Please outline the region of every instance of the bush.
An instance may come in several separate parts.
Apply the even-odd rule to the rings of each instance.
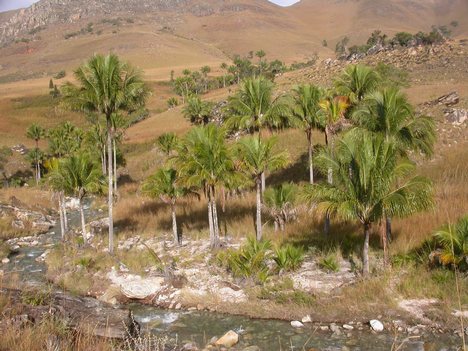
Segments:
[[[217,260],[220,265],[226,268],[232,273],[234,277],[252,279],[263,284],[268,278],[270,274],[266,261],[269,257],[269,251],[271,248],[271,242],[266,240],[258,242],[253,238],[249,238],[246,244],[238,250],[233,250],[233,249],[220,252],[217,256]]]
[[[290,244],[287,244],[283,246],[275,249],[275,254],[273,258],[279,270],[293,271],[299,269],[302,264],[304,260],[304,252],[302,248],[294,246]]]
[[[320,259],[318,264],[320,268],[321,268],[326,271],[331,272],[338,272],[340,268],[340,266],[338,258],[336,253],[329,252],[326,256],[325,256]]]
[[[179,100],[175,97],[170,97],[167,101],[168,108],[170,109],[178,106],[179,104]]]
[[[50,291],[49,291],[24,290],[21,294],[21,300],[23,304],[34,306],[44,306],[49,304],[51,299],[51,295]]]
[[[398,32],[400,33],[396,33],[393,39],[393,41],[397,43],[401,46],[409,46],[410,42],[414,39],[413,35],[407,32]]]
[[[465,216],[453,225],[448,225],[433,234],[436,246],[438,249],[435,253],[435,257],[442,266],[457,268],[464,271],[468,270],[468,216]]]
[[[53,76],[54,79],[61,79],[65,77],[66,75],[66,71],[64,70],[62,70],[60,71]]]

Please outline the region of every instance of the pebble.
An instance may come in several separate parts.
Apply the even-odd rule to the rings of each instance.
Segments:
[[[370,322],[369,322],[372,329],[373,330],[377,332],[380,332],[384,330],[384,325],[378,320],[370,320]]]
[[[299,321],[291,321],[291,326],[295,328],[300,328],[304,327],[304,324]]]
[[[303,322],[301,323],[311,323],[312,321],[311,317],[309,316],[311,315],[306,315],[308,316],[303,317],[301,321]]]
[[[344,329],[349,330],[353,330],[354,328],[354,327],[348,324],[344,324],[343,327]]]

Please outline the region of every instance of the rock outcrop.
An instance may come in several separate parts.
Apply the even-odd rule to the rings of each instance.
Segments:
[[[1,295],[8,296],[11,302],[9,305],[10,310],[4,312],[5,314],[14,314],[9,318],[3,319],[0,323],[0,328],[13,324],[20,326],[27,323],[38,323],[42,320],[52,316],[64,322],[68,327],[89,333],[94,336],[117,339],[124,339],[129,335],[137,331],[138,325],[133,319],[129,310],[113,308],[92,298],[84,298],[67,295],[59,292],[51,293],[46,302],[43,306],[24,304],[24,294],[21,290],[0,289]],[[14,315],[15,306],[21,305],[21,311],[21,315]]]

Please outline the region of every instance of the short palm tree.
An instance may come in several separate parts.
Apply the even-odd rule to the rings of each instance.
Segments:
[[[376,89],[381,79],[377,72],[371,67],[359,64],[357,65],[348,65],[340,76],[333,82],[338,93],[348,97],[353,106],[357,104]]]
[[[165,133],[161,135],[158,137],[156,142],[159,149],[168,156],[176,149],[179,142],[179,140],[176,134],[171,132],[169,133]]]
[[[197,94],[188,98],[186,106],[183,109],[183,113],[186,119],[190,121],[192,124],[199,125],[204,125],[209,123],[211,115],[212,109],[212,104],[208,102],[202,100]]]
[[[283,232],[285,229],[285,224],[293,220],[297,217],[297,213],[295,205],[296,199],[296,192],[297,190],[295,185],[290,183],[285,183],[273,188],[266,189],[264,196],[265,208],[273,219],[276,232],[279,228]]]
[[[313,142],[312,138],[314,130],[323,130],[325,124],[323,111],[320,106],[320,101],[322,100],[323,92],[320,88],[311,84],[305,84],[299,86],[294,89],[293,94],[292,117],[293,126],[294,125],[305,132],[307,138],[308,144],[309,168],[310,183],[314,184],[313,157]]]
[[[84,243],[88,242],[87,241],[86,224],[83,206],[83,200],[88,194],[101,192],[105,182],[99,168],[85,155],[81,154],[61,160],[59,163],[58,167],[51,172],[49,180],[53,189],[59,189],[66,195],[78,198],[80,214],[81,218],[82,232]]]
[[[174,159],[175,167],[180,175],[182,185],[191,188],[198,188],[204,191],[208,199],[208,215],[211,247],[215,248],[219,246],[219,226],[216,201],[217,189],[229,183],[229,178],[235,176],[233,159],[225,140],[226,136],[226,130],[213,124],[194,128],[187,134],[178,149],[178,154]]]
[[[440,260],[443,265],[450,265],[464,270],[468,269],[468,216],[464,216],[458,220],[454,225],[450,224],[442,228],[434,233],[434,237],[438,246],[443,250],[440,256]]]
[[[142,189],[143,193],[153,198],[160,198],[165,203],[170,205],[171,211],[173,234],[174,243],[180,245],[182,242],[182,238],[178,232],[176,213],[176,205],[177,199],[191,194],[192,195],[196,193],[191,190],[180,186],[177,181],[178,179],[176,170],[169,168],[164,168],[158,170],[155,174],[149,177],[143,184]]]
[[[256,237],[259,242],[262,238],[262,221],[261,214],[263,202],[262,195],[262,175],[267,171],[273,171],[284,167],[288,162],[288,154],[285,152],[274,152],[274,147],[276,143],[276,138],[271,138],[263,140],[258,137],[247,137],[239,141],[237,149],[237,153],[240,167],[247,175],[251,177],[255,184],[256,188]]]
[[[395,217],[403,217],[429,208],[432,204],[432,184],[427,178],[419,176],[409,176],[414,170],[414,165],[408,162],[398,162],[398,153],[394,145],[388,143],[381,137],[363,133],[358,140],[354,136],[348,135],[337,142],[337,147],[334,153],[329,150],[323,150],[317,158],[317,163],[322,171],[326,172],[330,167],[333,171],[334,177],[333,184],[323,183],[309,186],[305,192],[305,198],[312,203],[318,203],[320,209],[328,213],[334,213],[345,219],[359,221],[363,227],[364,243],[362,255],[364,276],[369,274],[369,241],[371,225],[381,220],[385,213]]]
[[[97,118],[104,117],[106,122],[107,136],[107,154],[108,160],[107,164],[108,186],[109,236],[109,253],[113,254],[114,248],[113,221],[113,200],[114,194],[113,178],[113,136],[112,116],[117,113],[132,111],[144,106],[149,94],[149,90],[143,81],[140,72],[128,64],[123,62],[114,53],[106,56],[95,55],[75,71],[74,75],[78,85],[68,83],[63,87],[64,97],[64,103],[71,108],[95,115]]]

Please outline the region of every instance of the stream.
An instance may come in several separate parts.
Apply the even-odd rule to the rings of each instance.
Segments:
[[[175,341],[180,345],[191,343],[203,348],[214,337],[220,337],[229,330],[233,330],[240,334],[240,341],[232,350],[243,350],[249,346],[258,346],[257,350],[272,351],[276,350],[289,351],[309,350],[336,351],[342,350],[365,351],[439,351],[460,350],[461,340],[455,335],[438,335],[426,334],[402,341],[408,334],[396,335],[386,332],[377,334],[369,331],[366,326],[362,331],[355,330],[348,332],[344,330],[340,336],[327,331],[314,330],[309,326],[299,329],[292,328],[290,323],[285,321],[252,319],[246,317],[226,315],[217,313],[200,311],[181,311],[167,310],[135,303],[124,307],[132,309],[136,321],[141,325],[142,330],[150,332],[156,335],[164,335]],[[10,257],[10,263],[3,266],[5,280],[12,274],[17,275],[22,285],[27,286],[40,286],[47,283],[45,275],[46,267],[44,263],[36,261],[46,250],[54,246],[60,239],[60,226],[56,225],[49,233],[40,236],[38,246],[22,246],[18,252]],[[72,212],[68,218],[72,226],[79,225],[78,213]],[[88,220],[96,216],[88,207],[86,211]]]

